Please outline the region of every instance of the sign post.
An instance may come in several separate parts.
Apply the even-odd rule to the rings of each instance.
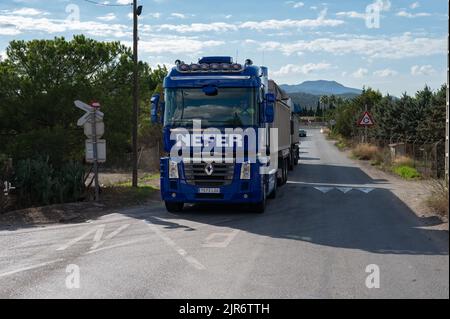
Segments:
[[[99,198],[99,192],[98,171],[98,160],[97,143],[96,122],[96,111],[99,106],[100,108],[100,104],[97,102],[93,102],[95,103],[91,103],[91,104],[93,108],[91,111],[91,116],[92,134],[93,146],[94,164],[93,162],[94,170],[94,176],[95,182],[94,180],[95,192],[95,200],[97,201]]]
[[[85,143],[86,151],[85,158],[87,162],[93,163],[95,196],[96,202],[99,198],[98,164],[98,163],[106,161],[106,141],[100,139],[104,132],[103,113],[99,111],[100,103],[96,102],[93,102],[89,105],[78,100],[74,102],[75,106],[87,112],[77,121],[77,126],[84,126],[84,133],[88,138]]]
[[[367,139],[368,131],[368,127],[370,127],[374,125],[375,124],[372,115],[368,112],[367,108],[367,104],[365,107],[365,111],[360,119],[357,124],[364,127],[364,138],[363,143],[367,143],[368,137]]]

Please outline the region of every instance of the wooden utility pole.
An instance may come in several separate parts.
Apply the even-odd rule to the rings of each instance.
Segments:
[[[137,4],[137,0],[133,0],[133,104],[132,127],[132,167],[132,187],[138,187],[137,157],[137,149],[138,143],[137,138],[138,132],[138,32],[138,19]]]

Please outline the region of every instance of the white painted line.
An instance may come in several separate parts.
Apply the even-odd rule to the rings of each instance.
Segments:
[[[164,234],[164,233],[148,220],[144,220],[145,223],[168,245],[172,248],[181,256],[191,265],[197,269],[202,270],[206,269],[206,267],[193,257],[189,255],[188,254],[184,249],[180,247],[170,238]]]
[[[348,187],[336,187],[337,189],[345,194],[353,189],[354,188]]]
[[[101,226],[96,226],[92,228],[88,231],[82,235],[70,241],[66,244],[56,249],[57,251],[61,251],[66,249],[70,247],[76,243],[80,241],[94,232],[96,232],[96,236],[97,234],[97,230],[98,228],[103,226],[104,228],[104,225],[99,225]]]
[[[358,190],[363,192],[367,194],[374,190],[374,188],[357,188]]]
[[[63,259],[58,259],[54,260],[38,264],[25,267],[13,270],[8,272],[2,273],[0,273],[0,278],[15,274],[21,272],[27,271],[39,268],[44,267],[48,265],[56,263],[65,260]]]
[[[103,244],[105,241],[113,238],[126,228],[130,226],[130,224],[126,224],[121,226],[120,227],[108,235],[106,236],[105,240],[101,240],[101,236],[100,234],[100,238],[97,240],[94,239],[95,243],[94,244],[91,248],[91,250],[94,250]],[[104,226],[102,229],[102,235],[103,233]],[[96,234],[97,236],[97,233]]]
[[[314,187],[315,189],[320,191],[325,194],[326,193],[332,190],[333,189],[335,188],[333,187]]]
[[[233,230],[232,232],[226,233],[213,233],[208,236],[205,240],[205,243],[202,244],[203,247],[216,248],[226,248],[236,236],[239,232],[239,230]],[[214,238],[221,238],[219,237],[223,237],[225,238],[221,241],[214,241]]]
[[[136,243],[141,242],[148,240],[148,238],[141,238],[143,239],[139,239],[123,242],[118,244],[107,246],[89,251],[85,253],[86,255],[89,254],[105,250],[115,248],[124,246]]]

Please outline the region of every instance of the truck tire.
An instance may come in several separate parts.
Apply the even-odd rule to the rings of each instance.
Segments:
[[[291,152],[289,158],[289,166],[288,164],[289,171],[292,171],[294,168],[295,156],[293,152]]]
[[[287,183],[288,177],[288,161],[289,161],[287,157],[286,159],[285,157],[283,166],[284,170],[283,179],[283,183],[282,183],[283,185]]]
[[[171,213],[175,213],[180,212],[183,210],[184,204],[183,202],[169,202],[165,201],[165,206],[167,211]]]
[[[264,185],[263,193],[263,197],[262,201],[257,203],[253,204],[252,209],[253,212],[260,214],[264,213],[266,206],[266,186]]]
[[[274,187],[272,191],[268,196],[269,199],[273,199],[276,198],[276,194],[277,190],[278,182],[279,181],[275,180]]]

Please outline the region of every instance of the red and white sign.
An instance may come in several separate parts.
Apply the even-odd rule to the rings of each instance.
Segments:
[[[358,125],[363,126],[372,126],[374,125],[374,121],[371,115],[367,110],[363,115],[361,119],[358,121]]]

